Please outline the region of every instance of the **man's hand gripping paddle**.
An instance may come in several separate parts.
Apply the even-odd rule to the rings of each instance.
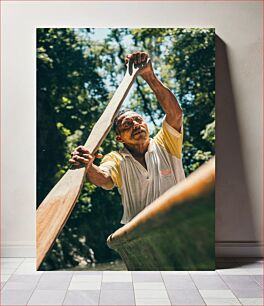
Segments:
[[[38,269],[65,224],[73,209],[81,191],[85,179],[86,167],[75,169],[69,169],[49,193],[37,209],[36,219],[37,227],[37,268]],[[84,146],[94,155],[111,129],[115,116],[120,108],[132,85],[139,71],[147,65],[149,61],[149,58],[145,63],[135,64],[130,60],[127,65],[127,69],[123,79],[102,115],[94,126]]]

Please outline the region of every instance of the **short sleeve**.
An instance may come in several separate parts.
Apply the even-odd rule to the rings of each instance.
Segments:
[[[105,155],[100,164],[99,168],[103,171],[110,174],[112,181],[107,184],[102,186],[103,189],[110,190],[114,188],[115,186],[119,188],[121,188],[122,183],[121,178],[120,168],[121,158],[120,154],[119,154],[115,151]]]
[[[167,123],[165,119],[164,119],[162,124],[162,128],[154,138],[154,142],[162,146],[172,155],[180,159],[182,157],[182,153],[183,133],[183,127],[181,127],[181,131],[179,132],[174,128]]]

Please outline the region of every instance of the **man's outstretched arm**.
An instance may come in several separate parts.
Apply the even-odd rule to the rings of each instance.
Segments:
[[[158,79],[153,70],[151,62],[149,62],[147,66],[140,71],[141,77],[148,83],[150,87],[153,91],[162,108],[166,114],[166,121],[175,129],[180,132],[182,124],[182,110],[176,98],[172,92]],[[127,60],[132,59],[137,63],[145,62],[148,58],[148,54],[144,52],[136,52],[127,56]]]
[[[70,160],[69,161],[72,166],[77,168],[80,167],[85,166],[86,168],[86,174],[88,181],[95,185],[100,187],[104,185],[106,185],[112,181],[110,174],[107,173],[103,171],[97,166],[93,163],[94,159],[97,158],[101,158],[100,154],[95,155],[97,156],[92,156],[88,150],[88,149],[83,146],[78,146],[74,151]]]

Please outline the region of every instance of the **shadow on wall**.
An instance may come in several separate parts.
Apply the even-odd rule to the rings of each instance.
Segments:
[[[235,100],[229,66],[228,55],[228,48],[224,42],[216,35],[216,123],[216,153],[217,151],[216,165],[216,242],[226,243],[227,242],[256,242],[257,238],[255,230],[253,215],[253,208],[248,189],[246,173],[244,165],[242,150],[242,144],[245,140],[239,131],[238,116],[239,101]]]

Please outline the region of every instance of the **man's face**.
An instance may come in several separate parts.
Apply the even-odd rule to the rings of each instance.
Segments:
[[[118,119],[117,124],[118,134],[116,138],[117,140],[126,144],[133,145],[142,144],[148,141],[149,139],[149,131],[147,123],[146,123],[140,115],[136,113],[131,111],[132,112],[127,112],[121,115]]]

